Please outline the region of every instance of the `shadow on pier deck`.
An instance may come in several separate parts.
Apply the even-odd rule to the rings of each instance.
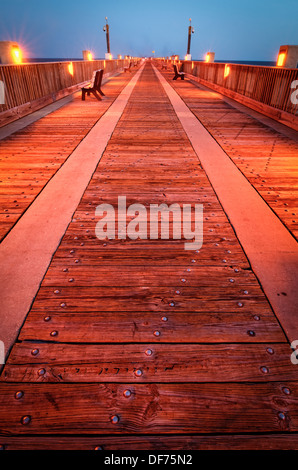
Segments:
[[[5,273],[5,336],[12,346],[0,378],[0,444],[6,449],[298,449],[298,365],[292,362],[290,342],[296,339],[294,308],[282,303],[293,299],[293,284],[279,293],[266,283],[262,266],[275,261],[264,239],[260,240],[262,251],[248,235],[245,224],[256,217],[251,232],[262,230],[262,220],[271,240],[270,226],[281,236],[279,255],[287,256],[291,270],[289,279],[295,279],[293,259],[297,263],[297,142],[281,127],[282,133],[262,123],[249,110],[230,103],[220,95],[188,81],[172,82],[173,73],[161,71],[163,78],[148,63],[131,75],[123,74],[102,87],[108,98],[98,103],[93,97],[82,103],[78,94],[74,101],[35,123],[3,140],[1,155],[5,199],[0,228],[4,239],[2,245],[8,267]],[[104,203],[117,205],[118,196],[126,196],[128,204],[204,204],[204,237],[202,249],[195,251],[184,250],[184,240],[141,240],[121,239],[102,241],[95,237],[95,206]],[[215,171],[228,161],[233,167],[234,188],[227,192]],[[248,207],[248,216],[234,195],[256,201],[255,212]],[[179,95],[198,121],[199,142],[190,117],[181,106]],[[84,167],[93,159],[95,163],[84,177]],[[120,100],[124,110],[108,107]],[[117,114],[113,129],[108,128],[110,120]],[[179,96],[168,91],[169,84],[174,87]],[[201,144],[203,155],[195,149]]]

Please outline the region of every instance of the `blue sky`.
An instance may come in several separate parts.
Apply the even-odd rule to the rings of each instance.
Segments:
[[[14,40],[24,47],[28,57],[55,58],[81,58],[83,49],[91,49],[96,57],[103,57],[106,50],[105,34],[102,29],[107,15],[110,28],[111,53],[115,56],[119,54],[128,54],[138,56],[150,56],[155,49],[155,56],[166,56],[174,53],[184,57],[187,47],[187,32],[190,16],[195,30],[192,36],[191,54],[194,59],[202,59],[207,51],[215,51],[216,60],[275,60],[281,44],[298,44],[298,4],[297,0],[252,0],[248,1],[224,0],[205,1],[187,0],[149,0],[145,2],[133,0],[89,0],[85,1],[67,0],[15,0],[2,4],[0,11],[0,40]]]

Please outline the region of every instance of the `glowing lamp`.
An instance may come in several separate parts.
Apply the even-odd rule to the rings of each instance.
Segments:
[[[69,74],[73,76],[74,72],[73,64],[71,61],[68,65],[68,70]]]
[[[89,52],[87,56],[88,60],[91,61],[93,60],[93,57],[91,52]]]
[[[12,54],[13,60],[15,64],[21,64],[22,62],[22,55],[21,51],[18,47],[14,46],[12,48]]]
[[[224,74],[224,78],[227,78],[229,76],[230,72],[230,65],[229,67],[226,63],[225,65]]]
[[[277,65],[278,67],[282,67],[284,64],[285,59],[286,55],[284,52],[282,54],[281,52],[278,56]]]
[[[210,60],[210,55],[211,54],[207,53],[205,59],[206,62],[208,63]]]

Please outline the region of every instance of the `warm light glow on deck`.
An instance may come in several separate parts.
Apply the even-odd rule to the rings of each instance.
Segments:
[[[69,74],[73,76],[74,72],[73,64],[71,61],[68,65],[68,68]]]
[[[21,64],[22,62],[22,55],[21,50],[17,47],[13,47],[12,50],[12,54],[14,63],[17,64]]]
[[[230,72],[230,65],[229,67],[226,63],[225,65],[224,74],[224,78],[227,78],[229,76]]]
[[[285,53],[280,53],[278,57],[277,64],[277,66],[282,67],[284,63],[286,55]]]

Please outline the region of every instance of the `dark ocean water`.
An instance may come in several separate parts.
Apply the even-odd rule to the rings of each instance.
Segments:
[[[215,60],[215,62],[220,63],[231,63],[248,65],[269,66],[275,66],[277,62],[273,61],[258,61],[238,60]],[[47,62],[62,62],[67,61],[65,62],[74,61],[80,61],[83,59],[75,58],[36,58],[32,59],[24,59],[24,62],[34,63]],[[104,60],[104,58],[97,58],[94,60]],[[198,59],[193,59],[194,61]],[[198,61],[202,61],[204,60],[200,60]]]

